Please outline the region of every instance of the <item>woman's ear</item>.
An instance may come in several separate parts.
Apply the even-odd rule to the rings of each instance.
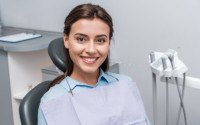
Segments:
[[[63,39],[65,48],[68,48],[69,41],[67,40],[69,39],[67,35],[65,34],[64,33]]]

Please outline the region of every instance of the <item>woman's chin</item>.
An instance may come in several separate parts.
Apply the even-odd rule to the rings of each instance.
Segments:
[[[82,71],[88,74],[93,74],[99,72],[99,68],[89,67],[85,67],[81,69],[84,70]]]

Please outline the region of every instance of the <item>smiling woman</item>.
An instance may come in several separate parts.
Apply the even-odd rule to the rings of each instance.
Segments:
[[[67,66],[66,72],[61,76],[54,80],[51,84],[49,91],[42,97],[38,113],[38,125],[109,125],[149,125],[143,105],[143,103],[136,85],[130,78],[126,76],[108,72],[109,58],[110,41],[113,35],[113,25],[111,16],[100,6],[91,4],[83,4],[76,7],[70,12],[65,21],[64,34],[63,38],[66,50]]]
[[[109,30],[109,26],[101,20],[99,19],[93,18],[95,19],[81,19],[74,23],[71,28],[71,31],[68,37],[66,34],[64,37],[64,44],[67,49],[68,47],[70,57],[74,63],[73,67],[73,71],[70,77],[81,82],[95,85],[97,83],[97,79],[99,75],[99,68],[103,63],[108,56],[109,49],[110,47]]]

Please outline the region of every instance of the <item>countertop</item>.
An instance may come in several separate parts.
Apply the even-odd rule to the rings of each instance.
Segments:
[[[40,30],[26,29],[22,28],[10,27],[5,26],[0,29],[0,37],[19,33],[25,32],[26,33],[35,33],[40,34],[43,36],[41,37],[29,40],[13,43],[6,42],[0,41],[0,50],[3,50],[9,52],[21,52],[36,51],[48,48],[49,43],[54,39],[61,37],[62,37],[62,33],[61,32],[57,32],[45,31]]]

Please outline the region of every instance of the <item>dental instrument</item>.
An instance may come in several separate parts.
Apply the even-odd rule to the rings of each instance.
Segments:
[[[150,55],[150,64],[152,72],[153,91],[153,107],[154,121],[154,125],[156,125],[157,113],[157,97],[156,80],[156,76],[158,76],[165,79],[166,85],[166,125],[170,124],[169,123],[169,90],[168,86],[169,80],[170,79],[174,78],[177,86],[177,89],[180,100],[180,104],[177,121],[176,124],[179,125],[181,112],[183,110],[184,119],[185,125],[187,125],[187,119],[184,105],[183,100],[184,93],[185,89],[185,82],[186,72],[188,69],[183,62],[179,59],[176,51],[171,50],[171,49],[164,53],[158,52],[151,52]],[[178,81],[178,77],[180,77],[180,75],[183,75],[183,84],[182,91],[180,90]]]

